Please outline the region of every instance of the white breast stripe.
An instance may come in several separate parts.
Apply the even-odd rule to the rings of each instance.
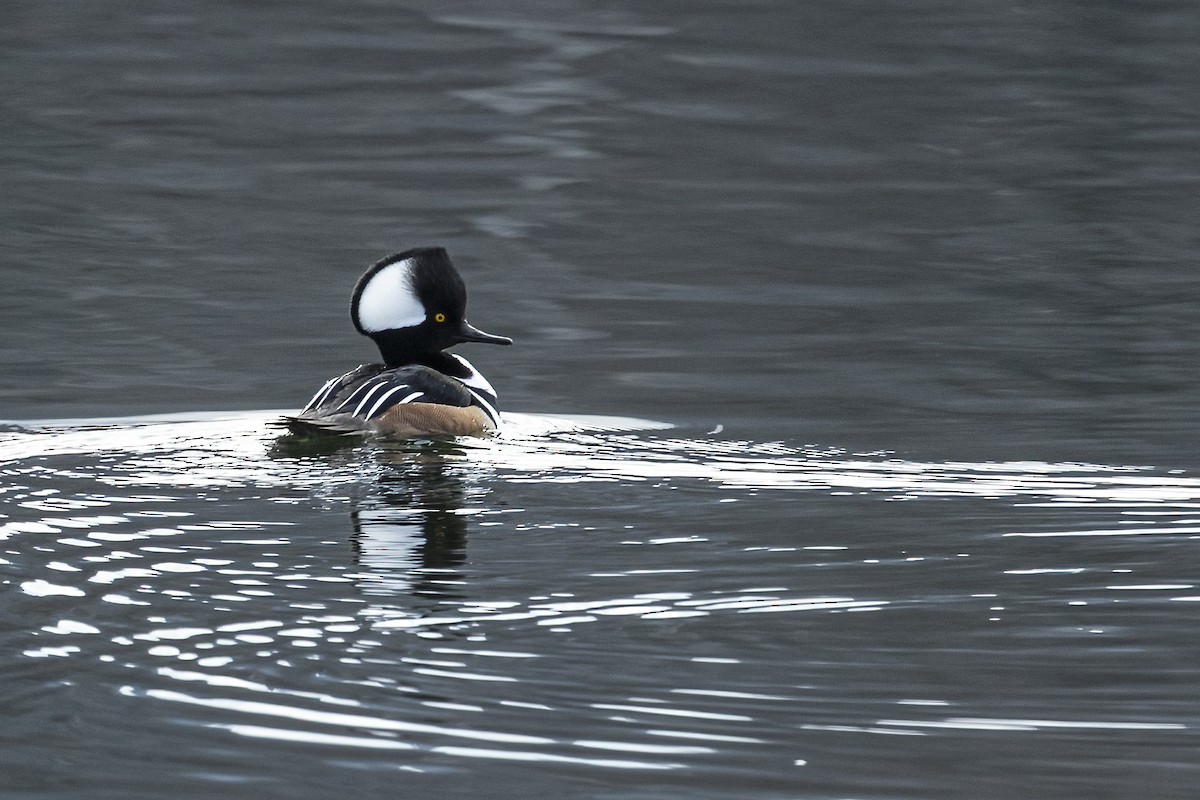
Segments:
[[[493,425],[498,429],[500,422],[498,412],[480,393],[469,387],[467,388],[482,408],[492,421]]]
[[[449,354],[451,357],[456,359],[469,370],[469,374],[465,377],[458,379],[466,386],[479,389],[494,397],[496,396],[496,392],[489,382],[462,356],[455,354]]]

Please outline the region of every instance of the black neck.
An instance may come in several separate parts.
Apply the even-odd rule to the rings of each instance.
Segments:
[[[458,360],[453,358],[445,352],[422,347],[410,335],[392,336],[386,331],[372,336],[387,367],[394,368],[415,364],[425,365],[442,373],[456,377],[466,377],[467,371]]]

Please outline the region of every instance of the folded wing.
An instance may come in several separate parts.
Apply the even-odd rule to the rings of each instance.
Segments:
[[[377,431],[415,435],[413,431],[393,430],[396,420],[405,420],[405,426],[416,427],[418,418],[433,412],[425,406],[443,407],[432,419],[436,426],[430,433],[461,433],[460,428],[473,426],[478,417],[474,408],[475,398],[463,383],[422,365],[412,365],[391,369],[379,364],[362,366],[325,384],[298,415],[284,417],[284,423],[292,432],[304,435],[352,434]],[[446,425],[446,419],[458,420],[452,425]]]

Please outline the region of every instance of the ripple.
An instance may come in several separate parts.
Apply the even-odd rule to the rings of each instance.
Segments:
[[[782,443],[721,440],[640,421],[510,415],[502,436],[433,443],[368,442],[321,454],[284,453],[268,425],[271,413],[206,417],[27,426],[0,443],[0,457],[17,477],[0,494],[0,539],[6,543],[3,579],[28,624],[7,640],[17,657],[79,670],[109,669],[97,686],[123,685],[125,697],[184,710],[137,712],[164,725],[203,726],[225,737],[358,755],[408,753],[414,770],[445,768],[446,758],[619,770],[701,770],[718,759],[736,765],[804,736],[936,736],[946,732],[1147,731],[1164,738],[1184,724],[1117,708],[1111,725],[1071,722],[1070,703],[1058,723],[949,701],[910,701],[896,720],[891,675],[905,698],[937,696],[938,687],[903,682],[914,669],[891,634],[912,638],[912,659],[1057,660],[1064,651],[1136,675],[1129,639],[1142,619],[1198,600],[1183,548],[1200,535],[1200,480],[1136,465],[924,462]],[[852,684],[856,700],[828,712],[825,694],[840,681]],[[1141,553],[1151,544],[1179,555],[1155,564]],[[954,620],[955,649],[941,644],[939,621]],[[934,702],[955,707],[953,716],[918,718]]]
[[[799,448],[777,443],[672,438],[648,434],[663,424],[639,420],[507,414],[504,434],[491,439],[462,440],[447,459],[511,482],[564,483],[604,481],[693,480],[731,489],[799,490],[828,492],[859,491],[883,494],[894,500],[941,497],[1009,498],[1030,501],[1093,504],[1110,501],[1132,510],[1137,504],[1154,505],[1158,511],[1200,506],[1200,479],[1177,475],[1160,475],[1143,466],[1027,462],[925,463],[885,457],[866,458],[819,448]],[[26,423],[29,434],[13,434],[1,451],[10,464],[32,456],[79,455],[112,452],[125,455],[92,476],[101,483],[147,487],[168,484],[179,487],[242,486],[336,487],[360,482],[363,462],[324,460],[316,472],[305,458],[268,458],[274,436],[268,427],[277,412],[249,414],[113,421],[105,428],[91,421]],[[0,525],[0,535],[51,531],[65,527],[104,527],[128,523],[134,514],[85,516],[51,516],[36,520],[17,520]],[[138,493],[119,497],[88,495],[34,500],[14,498],[47,510],[72,510],[131,502],[169,503],[171,498]],[[375,453],[381,461],[413,452],[407,445],[385,445]],[[1180,532],[1199,532],[1195,526],[1180,526]]]
[[[21,582],[20,587],[23,592],[34,597],[52,597],[56,596],[75,597],[83,597],[87,593],[73,586],[66,586],[52,583],[43,579]]]
[[[43,626],[41,630],[49,633],[58,634],[97,634],[101,633],[100,629],[92,625],[72,620],[64,619],[50,626]]]
[[[414,750],[416,746],[409,743],[363,736],[353,736],[303,731],[286,728],[276,728],[256,725],[238,724],[218,724],[210,726],[244,737],[326,746],[349,747],[357,749]]]
[[[1189,726],[1177,723],[1110,721],[1082,721],[1031,719],[948,718],[940,721],[898,720],[880,720],[876,725],[915,728],[941,728],[971,730],[1030,732],[1056,729],[1065,730],[1153,731],[1174,731],[1187,730]]]
[[[143,693],[149,698],[177,703],[200,705],[210,709],[230,711],[243,714],[286,718],[298,722],[329,725],[339,728],[358,728],[367,730],[424,734],[508,744],[543,745],[554,744],[554,740],[544,737],[513,734],[504,732],[453,728],[359,714],[321,710],[285,704],[220,697],[201,697],[172,690],[148,689]],[[127,693],[138,694],[132,687],[127,687]]]

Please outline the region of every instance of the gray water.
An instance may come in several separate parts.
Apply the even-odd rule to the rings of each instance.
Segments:
[[[1200,13],[1189,4],[506,3],[36,3],[8,2],[0,29],[0,280],[0,647],[0,796],[18,798],[292,797],[887,798],[1194,798],[1200,781],[1197,693],[1200,505],[1196,195],[1200,179]],[[373,259],[418,244],[446,245],[469,284],[471,322],[517,340],[514,348],[461,348],[498,388],[507,424],[497,438],[298,447],[270,424],[328,378],[375,356],[347,320],[349,287]]]

